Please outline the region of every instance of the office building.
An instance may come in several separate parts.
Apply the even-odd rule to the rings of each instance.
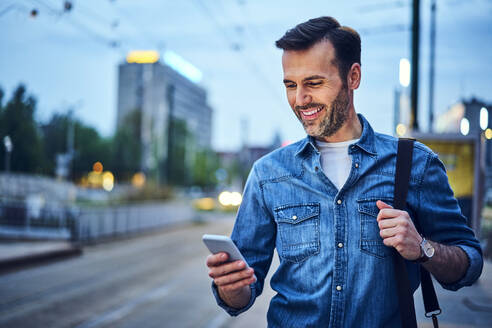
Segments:
[[[180,169],[185,176],[177,176],[185,180],[190,179],[189,172],[197,151],[211,147],[212,110],[207,103],[207,91],[198,84],[194,76],[187,74],[185,69],[178,72],[184,65],[188,65],[188,73],[191,65],[185,62],[176,55],[172,53],[170,63],[159,61],[159,55],[154,52],[150,52],[152,56],[148,56],[149,52],[129,54],[125,63],[119,65],[118,80],[117,129],[123,126],[127,120],[132,118],[133,113],[140,122],[140,137],[142,149],[141,160],[141,170],[148,175],[156,177],[159,182],[168,182],[171,175],[175,175],[172,169]]]

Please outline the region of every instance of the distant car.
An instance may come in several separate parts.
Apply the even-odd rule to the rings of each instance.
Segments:
[[[194,200],[193,202],[193,206],[196,210],[205,211],[211,211],[217,208],[216,203],[214,198],[210,197],[202,197],[204,198],[199,198]]]

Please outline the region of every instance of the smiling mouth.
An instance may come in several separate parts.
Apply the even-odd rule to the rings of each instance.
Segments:
[[[319,115],[318,113],[322,111],[324,108],[324,106],[322,105],[316,108],[308,110],[300,111],[302,118],[305,119],[309,120],[317,118]]]

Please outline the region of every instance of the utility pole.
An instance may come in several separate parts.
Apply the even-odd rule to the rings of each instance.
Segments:
[[[3,142],[5,147],[6,152],[5,159],[5,172],[8,173],[10,172],[10,156],[13,148],[13,144],[9,135],[8,135],[3,138]]]
[[[73,177],[73,163],[75,155],[75,119],[74,115],[75,111],[83,105],[83,101],[81,99],[75,103],[67,105],[67,120],[66,143],[66,153],[58,154],[56,158],[57,165],[56,170],[56,175],[62,178],[69,180]]]
[[[431,13],[430,36],[430,58],[429,81],[429,133],[433,133],[434,113],[434,80],[435,66],[434,68],[435,62],[435,50],[436,28],[436,0],[431,0]]]
[[[243,150],[244,149],[248,147],[249,135],[249,123],[247,118],[246,117],[242,117],[240,121],[240,134],[242,146]]]
[[[419,75],[419,62],[420,20],[420,0],[413,0],[412,19],[412,26],[411,47],[412,51],[411,62],[411,112],[410,125],[411,129],[415,132],[419,130],[418,117],[418,97]]]
[[[68,112],[68,120],[67,143],[68,165],[68,171],[67,180],[70,180],[72,176],[73,163],[74,155],[74,119],[73,115],[74,111],[74,107],[71,107]]]
[[[174,158],[173,153],[175,150],[175,128],[174,124],[175,116],[174,118],[175,102],[175,86],[170,84],[167,88],[167,96],[166,94],[168,105],[168,135],[167,142],[168,140],[167,148],[167,152],[166,179],[168,184],[172,184],[175,182],[176,178],[173,177],[174,171]]]

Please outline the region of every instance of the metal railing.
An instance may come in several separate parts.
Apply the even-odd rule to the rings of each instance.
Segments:
[[[95,208],[84,208],[72,206],[45,206],[34,214],[23,202],[9,202],[1,201],[0,206],[0,237],[9,238],[64,239],[81,242],[88,242],[106,238],[135,234],[154,229],[191,221],[195,215],[192,207],[184,202],[141,204]]]

